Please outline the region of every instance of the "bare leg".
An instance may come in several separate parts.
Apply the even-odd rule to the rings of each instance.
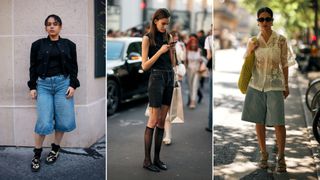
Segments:
[[[280,126],[275,126],[276,136],[278,148],[277,168],[277,171],[280,172],[286,172],[286,166],[284,154],[285,147],[286,131],[285,126],[283,125],[278,125]]]
[[[55,137],[54,144],[59,145],[60,145],[62,139],[64,134],[64,132],[62,132],[56,131],[55,133]]]
[[[44,135],[42,135],[35,133],[34,138],[35,136],[35,148],[38,149],[42,148],[42,146],[46,136]]]
[[[260,150],[260,156],[259,167],[263,169],[269,168],[268,167],[268,154],[266,150],[266,141],[265,143],[266,135],[266,129],[264,124],[256,124],[256,131],[258,139],[259,146]]]
[[[256,124],[256,131],[258,140],[259,146],[261,152],[266,152],[266,144],[265,140],[266,136],[266,129],[264,124]]]
[[[276,137],[277,141],[278,149],[278,153],[279,155],[283,155],[284,153],[285,147],[286,131],[286,130],[284,125],[279,125],[281,126],[275,126]]]

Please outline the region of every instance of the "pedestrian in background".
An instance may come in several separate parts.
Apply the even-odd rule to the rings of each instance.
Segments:
[[[170,107],[174,85],[174,76],[173,65],[176,64],[170,52],[173,52],[175,44],[170,42],[172,41],[168,32],[167,33],[167,28],[170,22],[170,14],[168,10],[164,8],[159,8],[153,15],[149,32],[143,36],[142,45],[142,69],[145,71],[150,69],[151,72],[148,85],[149,107],[149,117],[145,131],[144,137],[145,149],[145,158],[143,163],[143,167],[150,171],[157,172],[161,170],[167,170],[166,164],[160,160],[160,153],[164,130],[165,119]],[[154,129],[155,129],[155,134],[154,138],[155,144],[154,159],[152,163],[150,154]]]
[[[184,44],[181,40],[181,38],[180,34],[176,31],[173,31],[170,33],[172,37],[174,42],[176,42],[175,49],[176,49],[175,54],[177,59],[176,60],[180,63],[184,63],[186,58],[186,48]],[[165,135],[163,139],[164,144],[169,145],[171,144],[172,136],[172,126],[171,122],[168,117],[167,117],[165,121]],[[180,76],[178,73],[178,77],[179,79],[181,85],[182,83],[183,76]]]
[[[242,115],[242,120],[256,123],[256,130],[260,151],[260,156],[259,167],[264,169],[268,167],[268,154],[265,141],[266,135],[266,126],[275,126],[276,139],[278,148],[277,157],[277,172],[286,172],[285,153],[284,155],[286,136],[284,105],[284,100],[289,95],[288,78],[288,50],[286,38],[272,30],[273,20],[273,13],[271,9],[267,7],[257,10],[257,21],[260,31],[256,39],[252,38],[249,40],[246,52],[245,57],[253,53],[255,56],[255,60],[251,78],[246,95]]]
[[[212,73],[213,49],[213,45],[212,24],[211,26],[211,34],[209,34],[205,40],[205,43],[204,48],[205,48],[207,53],[206,54],[207,60],[208,58],[207,66],[209,73],[209,106],[208,123],[208,127],[206,127],[206,130],[210,132],[212,132],[212,108],[213,110],[212,102],[212,98],[213,90],[212,85],[213,87],[212,78]]]
[[[42,146],[46,136],[54,132],[55,130],[55,137],[54,141],[51,145],[52,148],[47,157],[45,162],[49,164],[55,163],[59,155],[61,141],[65,132],[70,132],[76,128],[73,96],[76,88],[80,86],[79,80],[77,78],[78,68],[77,64],[76,45],[71,41],[67,39],[61,38],[59,34],[62,27],[62,22],[60,17],[56,15],[49,15],[45,20],[45,28],[49,37],[40,39],[32,43],[30,59],[30,66],[29,70],[30,80],[27,82],[30,89],[30,95],[32,99],[36,99],[37,113],[38,118],[35,127],[35,141],[34,156],[31,163],[31,167],[32,171],[38,171],[40,168],[40,161],[42,150]]]
[[[196,100],[199,83],[200,76],[199,71],[200,65],[202,62],[201,54],[201,50],[199,46],[198,41],[195,37],[190,37],[188,42],[187,45],[187,52],[186,65],[188,81],[189,89],[189,98],[190,102],[188,107],[192,109],[196,108]]]

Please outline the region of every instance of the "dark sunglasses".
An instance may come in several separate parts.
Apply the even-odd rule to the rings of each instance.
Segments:
[[[262,22],[267,21],[265,22],[269,22],[273,21],[273,18],[269,17],[265,17],[267,18],[258,18],[257,21]]]

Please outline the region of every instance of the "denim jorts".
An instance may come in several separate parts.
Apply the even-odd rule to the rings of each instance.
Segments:
[[[70,132],[76,128],[74,106],[74,102],[73,97],[69,99],[66,98],[66,93],[70,83],[70,78],[62,75],[57,75],[59,76],[48,77],[44,79],[38,78],[37,85],[37,114],[38,116],[35,128],[35,133],[42,135],[47,135],[53,133],[53,130],[64,132]]]

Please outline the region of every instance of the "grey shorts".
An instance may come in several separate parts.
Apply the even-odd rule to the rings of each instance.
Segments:
[[[283,91],[274,91],[262,92],[250,87],[248,87],[247,93],[245,98],[244,105],[242,113],[242,117],[241,119],[245,121],[252,122],[260,124],[264,124],[269,126],[280,125],[285,125],[284,102],[284,100]]]

